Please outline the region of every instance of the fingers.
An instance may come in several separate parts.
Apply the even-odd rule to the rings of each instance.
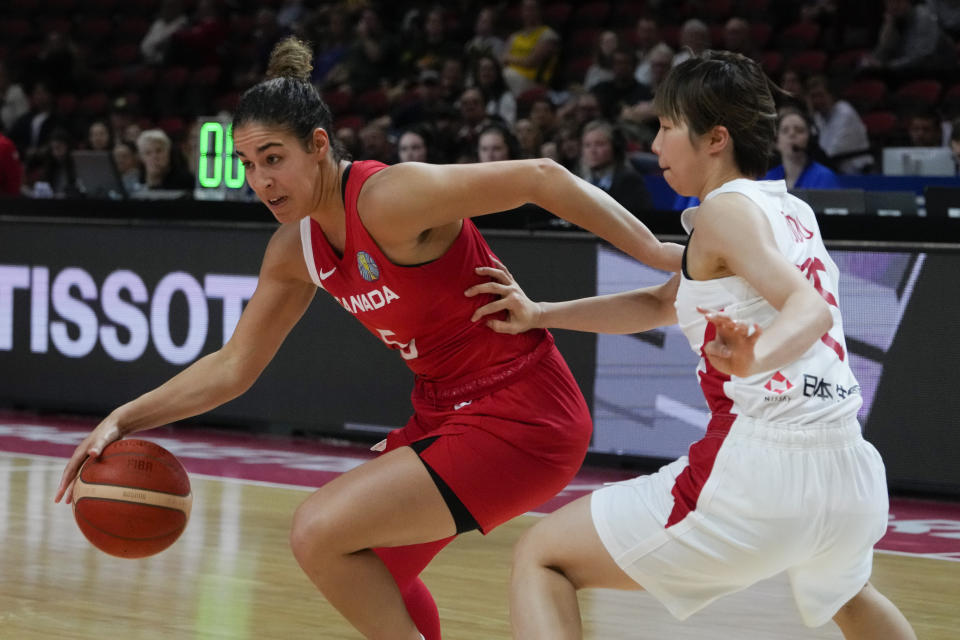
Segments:
[[[501,298],[476,309],[471,318],[471,322],[476,322],[484,316],[499,312],[507,308],[509,304],[509,299],[505,298]]]
[[[488,254],[488,256],[494,264],[508,276],[512,280],[514,279],[511,273],[504,263],[502,263],[499,259],[492,255]]]
[[[504,268],[498,268],[485,266],[475,267],[475,272],[479,275],[486,276],[492,278],[496,281],[506,285],[514,283],[515,281],[509,271]]]
[[[465,291],[466,297],[471,297],[480,294],[489,294],[503,297],[510,293],[513,290],[508,285],[495,282],[486,282],[472,286]]]

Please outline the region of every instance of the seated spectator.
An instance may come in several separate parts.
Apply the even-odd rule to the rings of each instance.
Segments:
[[[580,175],[581,173],[580,167],[581,151],[580,128],[568,125],[565,125],[560,128],[552,139],[556,146],[556,161],[573,173]]]
[[[556,31],[543,23],[538,0],[522,0],[521,10],[522,28],[509,37],[503,56],[504,79],[516,97],[531,88],[549,86],[552,81],[559,57],[560,47],[560,38]]]
[[[333,87],[346,84],[347,80],[346,70],[342,63],[347,55],[352,38],[348,12],[340,5],[324,5],[316,11],[319,22],[316,28],[318,32],[315,41],[317,43],[311,75],[311,81],[320,88]]]
[[[462,54],[462,45],[451,37],[447,32],[445,18],[445,9],[440,5],[434,5],[425,14],[421,23],[408,35],[406,44],[400,54],[400,62],[406,72],[415,74],[425,69],[434,69],[439,71],[443,60],[447,58],[458,57]]]
[[[193,67],[220,64],[220,51],[226,40],[228,32],[228,26],[217,0],[198,0],[194,13],[185,25],[170,36],[171,42],[165,57],[165,63]]]
[[[583,87],[590,91],[599,83],[613,79],[614,75],[613,66],[613,53],[619,46],[619,39],[615,31],[606,30],[600,33],[595,49],[592,63],[586,70],[583,80]]]
[[[503,79],[500,64],[494,56],[482,54],[475,59],[472,75],[472,84],[481,91],[486,102],[485,110],[488,116],[499,119],[511,125],[516,121],[517,111],[517,100],[507,87]]]
[[[20,196],[23,179],[23,167],[15,144],[0,131],[0,196]]]
[[[480,132],[477,145],[477,156],[479,163],[515,159],[519,158],[519,144],[517,139],[507,127],[499,123],[491,123]]]
[[[781,74],[779,85],[792,99],[800,103],[806,103],[805,88],[804,89],[805,80],[803,74],[795,69],[787,68]]]
[[[128,141],[117,141],[112,150],[112,158],[126,193],[129,194],[138,191],[142,186],[142,174],[143,168],[140,162],[136,145]]]
[[[613,75],[610,80],[602,82],[595,86],[592,91],[597,97],[603,118],[614,121],[620,117],[624,109],[653,99],[653,93],[649,87],[638,82],[635,77],[635,57],[632,51],[626,47],[620,47],[611,54],[611,67]]]
[[[619,116],[619,123],[630,141],[643,150],[649,150],[659,128],[656,112],[653,107],[653,99],[641,101],[623,108]],[[673,50],[666,43],[660,43],[653,48],[647,56],[649,64],[651,83],[648,88],[654,93],[657,87],[670,70],[674,56]]]
[[[728,51],[739,53],[751,59],[758,60],[760,52],[756,46],[750,32],[750,24],[744,19],[740,17],[730,17],[724,25],[723,34],[723,48]]]
[[[4,61],[0,58],[0,130],[9,132],[16,120],[30,110],[30,102],[22,87],[12,76],[9,69]]]
[[[457,135],[458,145],[463,149],[468,149],[472,152],[476,147],[480,132],[490,123],[490,119],[485,110],[485,101],[483,95],[479,89],[474,86],[463,91],[458,102],[461,123]]]
[[[194,186],[194,180],[187,169],[185,161],[180,157],[178,153],[174,154],[172,142],[165,132],[159,129],[149,129],[142,132],[137,139],[138,156],[144,168],[143,177],[143,187],[147,190],[192,190]]]
[[[503,54],[505,46],[505,41],[496,34],[496,8],[489,6],[485,6],[480,9],[475,20],[473,36],[465,45],[464,51],[469,60],[475,61],[482,56],[492,56],[494,60],[499,60]]]
[[[680,28],[679,39],[679,51],[673,56],[672,65],[673,67],[690,58],[698,56],[711,47],[711,40],[709,28],[703,21],[695,18],[691,18],[684,22]]]
[[[397,66],[397,49],[395,41],[385,29],[375,7],[368,6],[362,10],[354,30],[354,36],[344,59],[344,68],[347,84],[357,93],[373,88],[380,87],[386,79],[393,77]]]
[[[582,177],[596,186],[602,189],[633,214],[638,216],[644,214],[652,209],[652,201],[642,176],[627,162],[626,151],[626,141],[622,134],[608,122],[596,119],[585,126],[581,137]]]
[[[88,130],[86,143],[89,150],[104,151],[110,151],[113,147],[112,135],[109,127],[105,121],[97,119],[90,123]]]
[[[939,25],[936,17],[925,4],[917,3],[912,0],[885,0],[885,12],[876,47],[872,53],[862,60],[863,66],[899,72],[922,71],[938,71],[955,67],[957,55],[953,41]]]
[[[396,163],[395,146],[391,142],[385,127],[375,122],[366,125],[359,131],[360,155],[358,159],[369,160],[376,160],[388,164]]]
[[[940,118],[933,109],[922,109],[913,112],[908,116],[906,129],[910,146],[923,147],[938,147],[943,145],[943,129]]]
[[[779,120],[776,147],[782,163],[769,170],[763,180],[785,180],[788,189],[799,188],[813,188],[817,189],[838,188],[839,184],[835,173],[827,167],[813,160],[811,153],[811,124],[802,112],[793,108],[781,109]]]
[[[527,118],[521,118],[515,124],[514,130],[518,141],[519,147],[518,158],[535,158],[539,156],[542,143],[545,138],[541,131],[531,119]]]
[[[522,157],[537,157],[539,146],[543,139],[548,139],[554,135],[558,126],[556,107],[548,96],[540,96],[533,100],[527,117],[537,131],[539,139],[529,147],[525,146],[524,142],[521,138],[522,151],[533,155],[526,155]],[[522,135],[517,130],[517,136]]]
[[[160,65],[164,63],[167,51],[173,35],[188,24],[188,18],[183,9],[182,0],[164,0],[156,17],[153,21],[140,43],[140,52],[145,62],[152,65]]]
[[[28,112],[20,116],[14,123],[8,132],[8,136],[16,145],[21,158],[25,161],[47,143],[53,130],[61,126],[60,120],[54,110],[53,96],[47,83],[41,80],[36,80],[33,84],[30,93],[30,107]]]
[[[31,196],[37,198],[56,198],[75,197],[79,195],[71,150],[75,149],[73,140],[68,131],[58,127],[51,132],[48,143],[36,153],[31,155],[26,165],[27,182],[31,185],[32,191]]]
[[[869,153],[870,143],[865,125],[853,106],[846,101],[836,99],[825,76],[816,75],[809,78],[806,85],[808,102],[819,136],[818,141],[820,147],[833,166],[842,174],[857,174],[866,172],[873,163],[873,156]]]
[[[430,147],[429,143],[430,137],[425,126],[417,126],[403,131],[398,138],[397,153],[399,162],[429,162],[430,151]]]
[[[637,62],[635,70],[635,77],[640,83],[648,86],[652,86],[650,63],[647,55],[658,45],[662,43],[658,24],[655,18],[648,16],[642,16],[637,21],[634,33],[634,52]]]

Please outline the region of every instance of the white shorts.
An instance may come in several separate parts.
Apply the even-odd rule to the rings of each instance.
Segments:
[[[692,445],[688,454],[650,475],[606,486],[592,494],[591,508],[594,525],[609,554],[627,574],[664,604],[675,617],[682,620],[715,600],[787,570],[794,596],[805,624],[812,627],[824,624],[865,585],[871,573],[873,546],[886,531],[889,504],[883,462],[874,447],[863,439],[856,419],[842,424],[772,424],[738,416],[712,421],[705,438]]]

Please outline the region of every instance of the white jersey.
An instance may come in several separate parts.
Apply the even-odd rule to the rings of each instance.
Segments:
[[[703,345],[715,338],[715,328],[707,322],[697,307],[721,311],[736,320],[766,328],[779,313],[742,277],[732,276],[703,281],[691,280],[683,273],[676,300],[678,321],[692,348],[700,357],[697,373],[711,413],[740,415],[766,421],[803,423],[843,421],[855,417],[862,402],[859,386],[850,368],[839,305],[839,270],[826,251],[814,213],[806,203],[787,193],[784,181],[760,181],[738,179],[726,183],[706,196],[707,200],[721,193],[738,192],[753,201],[767,217],[779,251],[802,272],[828,304],[834,321],[833,327],[797,360],[779,369],[741,378],[724,374],[713,368],[703,354]],[[682,222],[688,233],[692,233],[697,208],[683,211]]]

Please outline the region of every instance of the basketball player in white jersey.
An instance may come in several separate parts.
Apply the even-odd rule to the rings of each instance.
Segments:
[[[834,620],[847,639],[915,639],[914,631],[897,607],[870,585],[873,546],[886,530],[888,502],[884,468],[878,452],[862,438],[856,415],[861,403],[859,387],[850,369],[838,303],[838,270],[824,248],[815,216],[808,205],[788,194],[783,181],[760,182],[776,135],[775,91],[756,63],[735,53],[709,52],[675,67],[656,93],[661,128],[653,145],[667,181],[680,195],[698,197],[703,204],[683,212],[682,221],[690,236],[681,273],[658,287],[561,303],[532,303],[505,268],[479,268],[492,282],[469,288],[466,294],[495,293],[502,298],[479,309],[473,319],[506,309],[507,320],[486,320],[492,329],[512,333],[539,326],[607,333],[632,333],[678,322],[700,360],[696,373],[712,416],[706,434],[684,456],[653,474],[603,488],[543,518],[517,544],[511,590],[513,636],[524,640],[580,638],[582,634],[576,592],[579,588],[647,589],[680,621],[723,596],[786,570],[802,620],[811,628]]]

